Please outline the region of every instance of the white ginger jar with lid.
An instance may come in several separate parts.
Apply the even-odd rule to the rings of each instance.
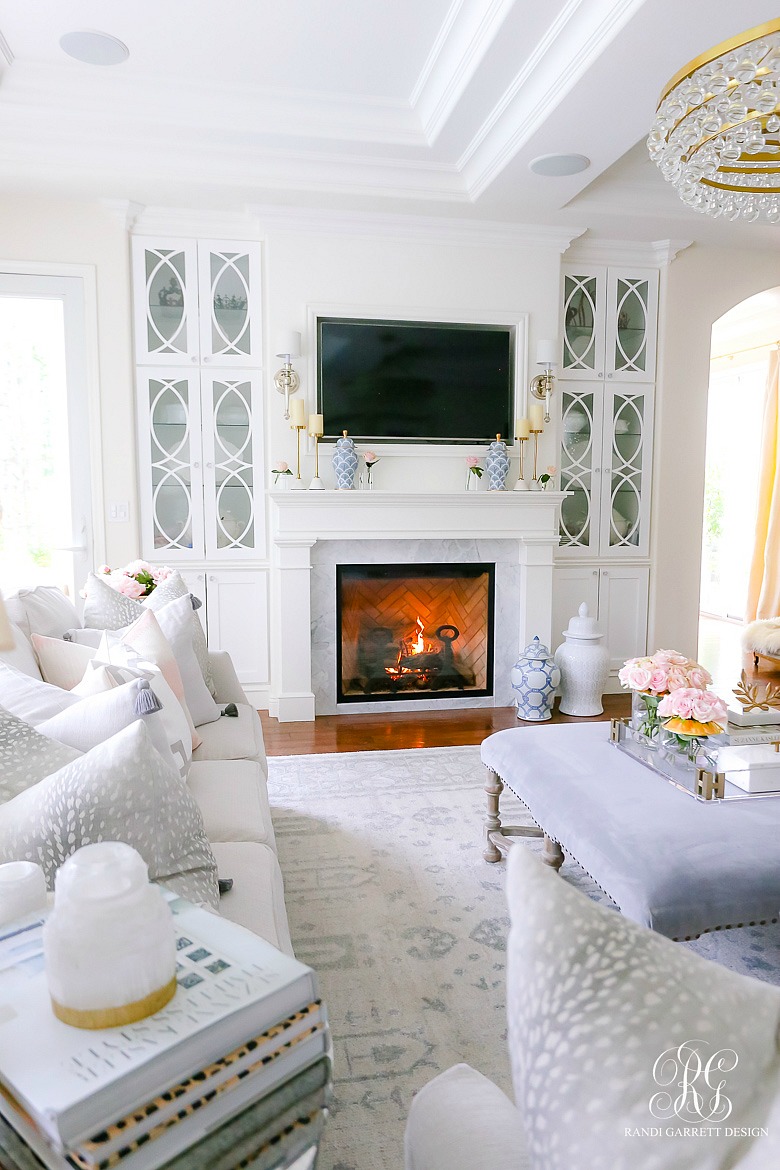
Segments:
[[[603,635],[595,619],[589,616],[587,603],[582,603],[579,608],[578,616],[570,618],[568,627],[563,633],[565,640],[555,651],[555,662],[559,666],[561,674],[559,711],[564,714],[582,717],[596,716],[603,713],[602,696],[606,686],[609,669],[609,651],[603,644]]]

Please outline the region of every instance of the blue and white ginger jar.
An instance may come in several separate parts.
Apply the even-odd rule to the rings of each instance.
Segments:
[[[545,721],[551,718],[554,697],[561,680],[560,670],[551,656],[548,648],[536,636],[523,651],[521,656],[511,671],[512,687],[516,695],[517,717],[526,721]]]
[[[353,439],[349,438],[346,429],[336,443],[332,463],[335,475],[337,488],[341,490],[352,490],[355,486],[355,475],[358,465],[358,457]]]
[[[510,466],[506,443],[501,440],[498,434],[495,441],[490,443],[488,447],[485,462],[485,467],[488,478],[488,491],[505,490],[505,482]]]

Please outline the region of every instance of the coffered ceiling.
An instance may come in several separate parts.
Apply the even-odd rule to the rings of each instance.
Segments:
[[[297,206],[590,228],[594,234],[641,240],[679,237],[761,244],[777,229],[713,223],[684,207],[648,160],[643,146],[661,86],[684,62],[722,39],[778,15],[773,0],[768,0],[578,0],[298,0],[132,0],[10,0],[0,8],[0,190],[35,190],[196,207]],[[118,66],[88,65],[67,56],[58,43],[64,32],[97,29],[124,41],[130,57]],[[539,154],[586,154],[592,165],[579,175],[555,178],[534,175],[528,165]]]

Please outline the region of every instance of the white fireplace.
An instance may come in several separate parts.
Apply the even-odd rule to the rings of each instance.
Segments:
[[[512,698],[509,673],[520,649],[535,635],[550,643],[553,557],[558,541],[558,516],[563,494],[555,492],[400,493],[386,491],[271,492],[272,530],[271,626],[272,674],[271,714],[283,722],[314,719],[315,715],[355,711],[411,710],[508,705]],[[495,565],[494,647],[493,678],[489,695],[437,698],[435,693],[406,700],[339,703],[336,675],[336,565],[375,564],[476,563]]]

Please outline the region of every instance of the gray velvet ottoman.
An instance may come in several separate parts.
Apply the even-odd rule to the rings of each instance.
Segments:
[[[567,854],[578,863],[629,918],[674,939],[690,939],[706,931],[777,921],[780,910],[780,798],[737,801],[696,801],[609,743],[609,722],[508,730],[493,734],[482,743],[481,758],[489,773],[485,787],[488,797],[486,861],[499,861],[518,830],[502,826],[498,797],[505,786],[524,804],[545,837],[545,862],[558,868]],[[520,830],[519,835],[540,834],[539,830]]]

